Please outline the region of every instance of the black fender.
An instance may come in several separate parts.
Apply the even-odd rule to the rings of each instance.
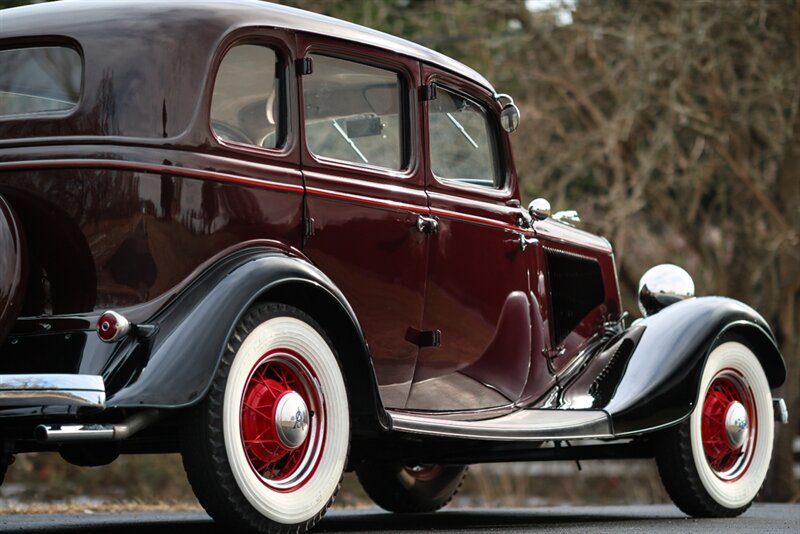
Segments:
[[[618,436],[641,433],[678,424],[689,416],[698,402],[699,386],[706,359],[713,348],[724,340],[735,338],[747,344],[759,359],[771,388],[779,387],[786,379],[786,367],[772,332],[764,319],[753,309],[739,301],[722,297],[705,297],[687,300],[674,304],[647,318],[636,322],[627,335],[635,345],[608,402],[602,408],[611,416],[613,435]]]
[[[146,351],[145,362],[122,387],[109,393],[106,408],[152,408],[175,409],[189,407],[199,402],[207,393],[230,335],[240,319],[253,304],[260,301],[282,302],[299,307],[316,319],[332,339],[337,348],[348,387],[354,427],[361,423],[385,428],[387,417],[381,403],[374,371],[362,330],[351,306],[330,279],[308,261],[275,249],[258,248],[238,252],[216,263],[189,285],[174,301],[149,321],[158,331],[148,339],[127,340],[129,344],[137,344],[118,350],[132,357]],[[127,367],[121,363],[110,367],[118,370]],[[106,384],[113,382],[113,376],[106,376]]]

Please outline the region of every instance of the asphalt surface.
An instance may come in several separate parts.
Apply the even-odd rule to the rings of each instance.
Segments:
[[[312,532],[346,532],[351,533],[384,531],[405,532],[493,532],[516,533],[546,531],[550,533],[597,532],[621,533],[686,532],[764,533],[771,532],[800,532],[800,505],[757,504],[741,517],[732,519],[688,519],[672,506],[563,507],[520,509],[445,510],[432,514],[398,516],[382,512],[378,509],[331,511]],[[221,534],[226,530],[214,524],[206,514],[198,512],[150,513],[127,513],[64,514],[53,515],[37,514],[0,515],[0,533],[13,532],[79,532],[87,534],[115,533],[122,534],[168,532],[172,534]]]

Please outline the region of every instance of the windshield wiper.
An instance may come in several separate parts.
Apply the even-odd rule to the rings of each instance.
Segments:
[[[449,119],[452,123],[475,149],[479,148],[478,144],[477,144],[465,129],[455,117],[449,112],[445,113]]]
[[[332,123],[335,128],[342,137],[350,146],[353,150],[360,158],[364,163],[369,163],[368,160],[344,130],[337,122],[334,118],[332,121]]]

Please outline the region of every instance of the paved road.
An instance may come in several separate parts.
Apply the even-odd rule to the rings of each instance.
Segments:
[[[755,506],[742,517],[729,520],[697,520],[684,518],[673,506],[577,507],[486,510],[447,510],[432,514],[413,516],[395,516],[376,509],[352,511],[330,511],[314,532],[343,532],[354,533],[384,531],[407,532],[488,532],[519,533],[545,530],[549,533],[606,532],[614,534],[664,532],[735,533],[800,532],[800,505],[775,505],[764,504]],[[172,534],[222,534],[223,530],[215,526],[205,513],[137,513],[49,515],[18,515],[0,516],[0,533],[13,532],[80,532],[84,534],[152,534],[156,532],[168,532]]]

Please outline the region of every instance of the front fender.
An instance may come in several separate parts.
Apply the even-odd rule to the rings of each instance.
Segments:
[[[704,297],[679,302],[635,324],[635,328],[644,327],[643,332],[608,403],[603,408],[611,417],[615,436],[639,433],[679,423],[690,415],[698,400],[700,380],[705,362],[710,351],[723,340],[736,337],[750,347],[759,359],[772,389],[780,386],[786,378],[786,367],[773,335],[764,318],[747,305],[732,299],[721,297]]]
[[[111,393],[107,401],[107,408],[180,408],[193,405],[203,398],[209,387],[226,344],[235,326],[250,306],[270,291],[290,283],[293,287],[312,286],[317,293],[329,296],[349,318],[356,335],[363,343],[366,357],[366,345],[354,313],[344,297],[326,276],[305,260],[290,256],[280,250],[259,249],[233,255],[219,262],[184,291],[178,299],[150,321],[159,329],[152,339],[146,363],[128,384]],[[367,368],[370,361],[362,362]],[[133,355],[137,351],[126,351]]]

